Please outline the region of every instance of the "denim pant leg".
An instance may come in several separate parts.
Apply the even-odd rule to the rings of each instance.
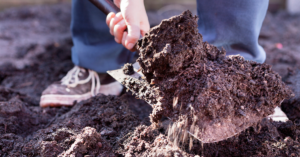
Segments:
[[[239,54],[243,56],[248,60],[252,60],[261,63],[265,61],[266,56],[265,52],[262,47],[258,43],[258,39],[261,27],[267,11],[269,0],[197,0],[197,8],[199,19],[198,24],[199,28],[199,32],[203,35],[203,40],[213,44],[219,48],[224,47],[228,55]]]
[[[127,50],[120,44],[117,44],[114,40],[114,36],[110,35],[108,27],[105,21],[107,16],[103,13],[90,2],[87,0],[72,0],[72,16],[71,27],[72,37],[74,45],[72,49],[72,62],[76,65],[96,71],[100,73],[106,73],[107,70],[111,70],[121,68],[125,63],[130,61],[133,55],[134,54]]]

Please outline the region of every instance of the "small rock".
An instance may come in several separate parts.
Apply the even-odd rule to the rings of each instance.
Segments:
[[[107,136],[112,136],[116,134],[116,131],[111,128],[106,128],[100,132],[101,135],[104,136],[102,135]]]

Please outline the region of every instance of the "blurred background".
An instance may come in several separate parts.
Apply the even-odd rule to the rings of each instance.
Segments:
[[[71,2],[71,0],[1,0],[0,3],[0,10],[2,10],[6,8],[17,6],[32,5],[49,4],[53,4],[63,2]],[[191,8],[195,7],[196,0],[183,0],[185,1],[179,0],[145,0],[145,2],[147,10],[156,10],[168,5],[173,4],[179,4],[182,6],[186,7]],[[280,10],[285,9],[292,13],[299,12],[300,12],[300,0],[270,0],[270,3],[269,10],[273,12],[276,11]]]

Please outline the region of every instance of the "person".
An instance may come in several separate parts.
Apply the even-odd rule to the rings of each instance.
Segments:
[[[53,83],[43,91],[40,102],[40,107],[57,106],[71,106],[76,102],[87,99],[100,93],[107,95],[119,95],[123,89],[122,85],[109,76],[106,71],[120,68],[125,63],[131,61],[133,54],[131,50],[141,35],[143,36],[150,28],[143,0],[115,0],[114,3],[120,8],[121,12],[116,14],[111,12],[107,16],[87,0],[72,0],[72,16],[71,29],[74,46],[72,48],[72,60],[75,66],[66,75],[61,81]],[[203,40],[208,42],[220,48],[224,47],[228,55],[241,54],[245,59],[255,61],[261,63],[265,61],[266,54],[262,47],[258,44],[258,38],[263,21],[267,11],[269,0],[197,0],[198,25],[199,31],[203,36]]]

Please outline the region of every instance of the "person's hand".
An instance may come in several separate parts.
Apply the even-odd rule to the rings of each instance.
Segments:
[[[122,11],[116,14],[114,13],[110,13],[107,15],[106,22],[109,27],[110,31],[110,32],[114,37],[115,35],[115,40],[116,42],[121,44],[126,48],[130,50],[131,50],[135,47],[134,46],[142,34],[143,37],[147,32],[148,32],[150,28],[143,0],[114,0],[114,2],[120,9]],[[127,27],[127,31],[125,31],[126,29]]]

